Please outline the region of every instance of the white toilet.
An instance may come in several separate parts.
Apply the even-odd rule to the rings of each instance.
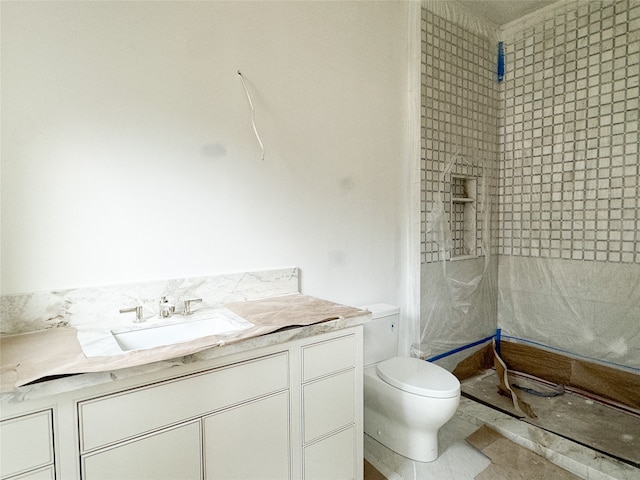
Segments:
[[[460,384],[457,378],[446,370],[432,363],[415,358],[397,356],[399,308],[385,304],[375,304],[362,307],[372,312],[372,320],[364,324],[364,432],[398,454],[420,462],[432,462],[438,457],[438,430],[453,416],[460,402]]]

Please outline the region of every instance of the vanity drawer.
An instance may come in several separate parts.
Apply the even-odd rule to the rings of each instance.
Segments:
[[[355,427],[352,426],[327,438],[325,438],[304,448],[304,480],[324,480],[328,479],[343,480],[355,480],[357,471],[356,462],[357,455],[356,450],[356,440]]]
[[[78,403],[81,449],[84,452],[152,431],[287,388],[289,380],[288,367],[288,352],[282,352],[277,354],[167,381],[102,397],[85,400]]]
[[[318,381],[309,383],[303,386],[303,408],[304,442],[307,443],[321,436],[354,423],[355,419],[355,371],[352,369]]]
[[[54,459],[53,448],[52,417],[52,410],[47,410],[40,412],[4,420],[0,424],[0,437],[2,444],[0,451],[0,477],[3,478],[40,467],[53,464]]]
[[[321,342],[303,347],[302,362],[303,360],[303,383],[335,372],[351,368],[356,365],[355,357],[356,347],[355,333],[345,336]]]

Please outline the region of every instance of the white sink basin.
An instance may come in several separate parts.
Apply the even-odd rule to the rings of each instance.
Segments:
[[[231,312],[222,310],[201,314],[194,314],[193,318],[183,322],[166,325],[157,325],[139,329],[117,333],[112,331],[113,336],[120,347],[124,351],[139,350],[185,342],[212,335],[228,335],[249,328],[254,325]]]

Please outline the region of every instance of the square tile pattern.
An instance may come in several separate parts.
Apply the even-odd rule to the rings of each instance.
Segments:
[[[497,194],[497,166],[499,138],[499,92],[495,85],[495,43],[467,30],[423,8],[422,13],[422,178],[423,186],[421,202],[422,214],[422,263],[436,261],[464,254],[483,255],[482,242],[483,229],[492,228],[484,222],[491,204],[485,196]],[[463,205],[451,202],[452,191],[460,181],[451,175],[475,178],[478,185],[472,224],[476,225],[475,242],[464,241]],[[441,201],[450,226],[454,246],[453,251],[444,251],[427,233],[429,216],[434,210],[437,200]],[[465,244],[476,244],[475,251],[465,251]]]
[[[506,74],[504,83],[496,83],[496,43],[472,33],[423,9],[422,28],[423,56],[422,125],[423,129],[422,162],[422,262],[445,260],[450,253],[443,254],[427,232],[427,219],[438,197],[443,202],[454,239],[461,223],[459,212],[451,212],[451,174],[475,176],[479,179],[477,204],[477,255],[483,254],[480,241],[485,229],[491,228],[497,253],[509,255],[632,263],[640,263],[640,158],[639,143],[640,77],[640,1],[635,0],[567,2],[534,23],[530,22],[505,39]]]

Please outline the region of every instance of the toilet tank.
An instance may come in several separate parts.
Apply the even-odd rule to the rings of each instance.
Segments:
[[[382,303],[378,304],[367,305],[360,307],[372,312],[372,319],[364,324],[363,328],[364,336],[364,367],[396,356],[398,352],[398,336],[399,307]]]

